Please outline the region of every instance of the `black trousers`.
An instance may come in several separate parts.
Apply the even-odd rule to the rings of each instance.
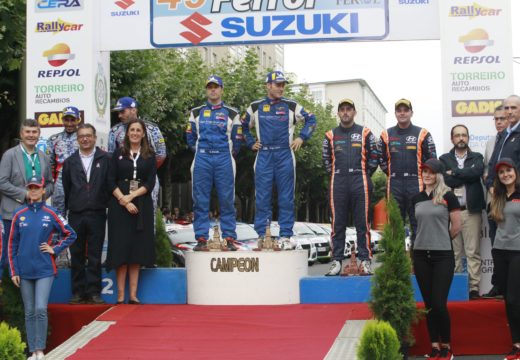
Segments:
[[[513,343],[520,343],[520,251],[493,249],[492,251],[494,262],[494,269],[496,285],[504,295],[506,311],[510,331]]]
[[[493,247],[496,234],[497,230],[497,223],[492,219],[488,217],[488,233],[491,243],[491,247]],[[491,279],[491,284],[496,287],[496,277],[495,272],[494,270]],[[493,262],[497,261],[494,259],[493,252],[492,253]]]
[[[431,342],[451,343],[451,325],[450,318],[447,306],[448,293],[453,279],[455,265],[454,254],[452,250],[445,251],[425,250],[414,250],[414,268],[415,274],[426,308],[428,312],[426,316],[428,330]]]
[[[72,293],[82,296],[86,296],[99,295],[101,291],[101,258],[103,243],[105,238],[106,218],[106,210],[98,211],[87,211],[79,213],[69,213],[68,219],[71,226],[77,233],[77,240],[70,246],[71,260],[71,279]]]

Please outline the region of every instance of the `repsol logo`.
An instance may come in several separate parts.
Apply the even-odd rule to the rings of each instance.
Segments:
[[[313,35],[321,33],[326,34],[350,34],[359,32],[359,18],[358,13],[318,14],[307,15],[302,14],[296,15],[249,16],[247,17],[229,17],[222,20],[221,25],[223,29],[222,36],[229,38],[235,38],[247,35],[254,37],[276,36]]]
[[[484,99],[482,100],[456,100],[451,103],[453,117],[463,117],[486,116],[490,116],[494,114],[495,108],[502,104],[503,99]]]
[[[259,272],[260,263],[258,258],[249,257],[231,258],[226,258],[212,258],[210,262],[210,268],[212,272],[234,272],[236,268],[237,272]]]

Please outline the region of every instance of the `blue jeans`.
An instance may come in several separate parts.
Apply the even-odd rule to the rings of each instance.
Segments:
[[[0,280],[1,280],[3,276],[4,268],[8,268],[8,243],[10,231],[12,220],[5,220],[4,218],[3,222],[3,226],[4,230],[2,236],[2,241],[1,245],[2,247],[2,251],[0,261]]]
[[[30,353],[39,350],[44,350],[46,347],[47,329],[48,325],[47,306],[54,276],[33,280],[21,279],[21,293],[24,304],[25,316],[25,323],[29,348]]]

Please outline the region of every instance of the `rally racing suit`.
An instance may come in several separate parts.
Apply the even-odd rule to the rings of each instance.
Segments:
[[[289,237],[293,236],[294,214],[295,162],[294,154],[290,146],[292,142],[296,121],[305,121],[304,126],[300,132],[299,137],[304,141],[310,138],[316,126],[316,119],[314,114],[308,112],[299,104],[292,100],[284,98],[273,100],[266,97],[251,103],[243,121],[243,130],[247,145],[250,149],[255,143],[255,139],[250,132],[250,128],[256,128],[257,139],[262,145],[258,152],[255,163],[256,210],[254,228],[260,237],[264,236],[267,224],[272,218],[271,202],[273,181],[276,185],[278,198],[280,237]]]
[[[188,146],[196,153],[191,167],[192,181],[192,192],[194,216],[194,226],[195,238],[208,240],[210,223],[209,216],[211,193],[214,184],[218,195],[220,215],[220,225],[223,238],[229,238],[236,239],[236,220],[234,203],[235,195],[235,175],[236,169],[233,155],[237,154],[240,148],[242,137],[242,128],[238,111],[222,103],[214,106],[208,102],[191,110],[188,128],[186,133]]]
[[[422,191],[422,179],[420,175],[420,169],[423,163],[429,159],[437,157],[434,141],[430,133],[426,129],[411,125],[402,130],[398,125],[383,131],[380,138],[379,147],[382,152],[380,159],[380,166],[387,176],[387,196],[393,195],[399,206],[402,217],[404,221],[407,213],[410,220],[412,245],[415,239],[417,224],[415,217],[415,210],[412,204],[412,197],[416,194]]]
[[[331,175],[330,186],[330,205],[332,217],[332,242],[333,260],[342,261],[344,257],[346,230],[348,224],[349,212],[352,216],[356,228],[358,257],[361,261],[369,260],[371,256],[370,241],[370,232],[369,209],[373,186],[371,176],[377,168],[380,154],[375,137],[369,129],[354,123],[351,128],[338,127],[326,133],[322,148],[322,158],[327,173]]]
[[[49,156],[51,168],[53,172],[52,175],[55,183],[53,195],[51,199],[53,207],[57,209],[59,213],[65,216],[65,196],[62,183],[62,169],[64,161],[76,151],[79,147],[77,140],[77,132],[69,133],[65,131],[53,135],[47,140],[46,151],[47,155]]]

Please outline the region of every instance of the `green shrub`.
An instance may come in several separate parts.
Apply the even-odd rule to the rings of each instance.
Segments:
[[[14,285],[9,275],[9,271],[4,271],[4,275],[0,287],[0,320],[8,323],[12,327],[19,329],[22,334],[22,338],[26,338],[25,331],[25,318],[23,302],[21,295],[20,289]]]
[[[156,235],[155,244],[156,260],[156,264],[160,267],[172,267],[172,260],[171,245],[166,230],[165,225],[162,214],[159,210],[156,213]]]
[[[26,344],[22,341],[20,332],[15,328],[10,328],[8,324],[4,322],[0,322],[0,359],[21,360],[25,360],[25,352]]]
[[[357,351],[358,360],[399,360],[403,358],[399,352],[400,344],[399,340],[395,331],[389,323],[382,321],[369,321],[363,331]]]
[[[385,226],[383,235],[380,245],[384,251],[377,259],[383,264],[376,270],[372,279],[371,298],[369,305],[376,319],[386,321],[394,328],[402,345],[412,345],[414,340],[411,330],[412,323],[416,321],[418,314],[411,279],[411,262],[405,250],[405,234],[403,221],[397,204],[392,195],[387,203],[388,222]]]

